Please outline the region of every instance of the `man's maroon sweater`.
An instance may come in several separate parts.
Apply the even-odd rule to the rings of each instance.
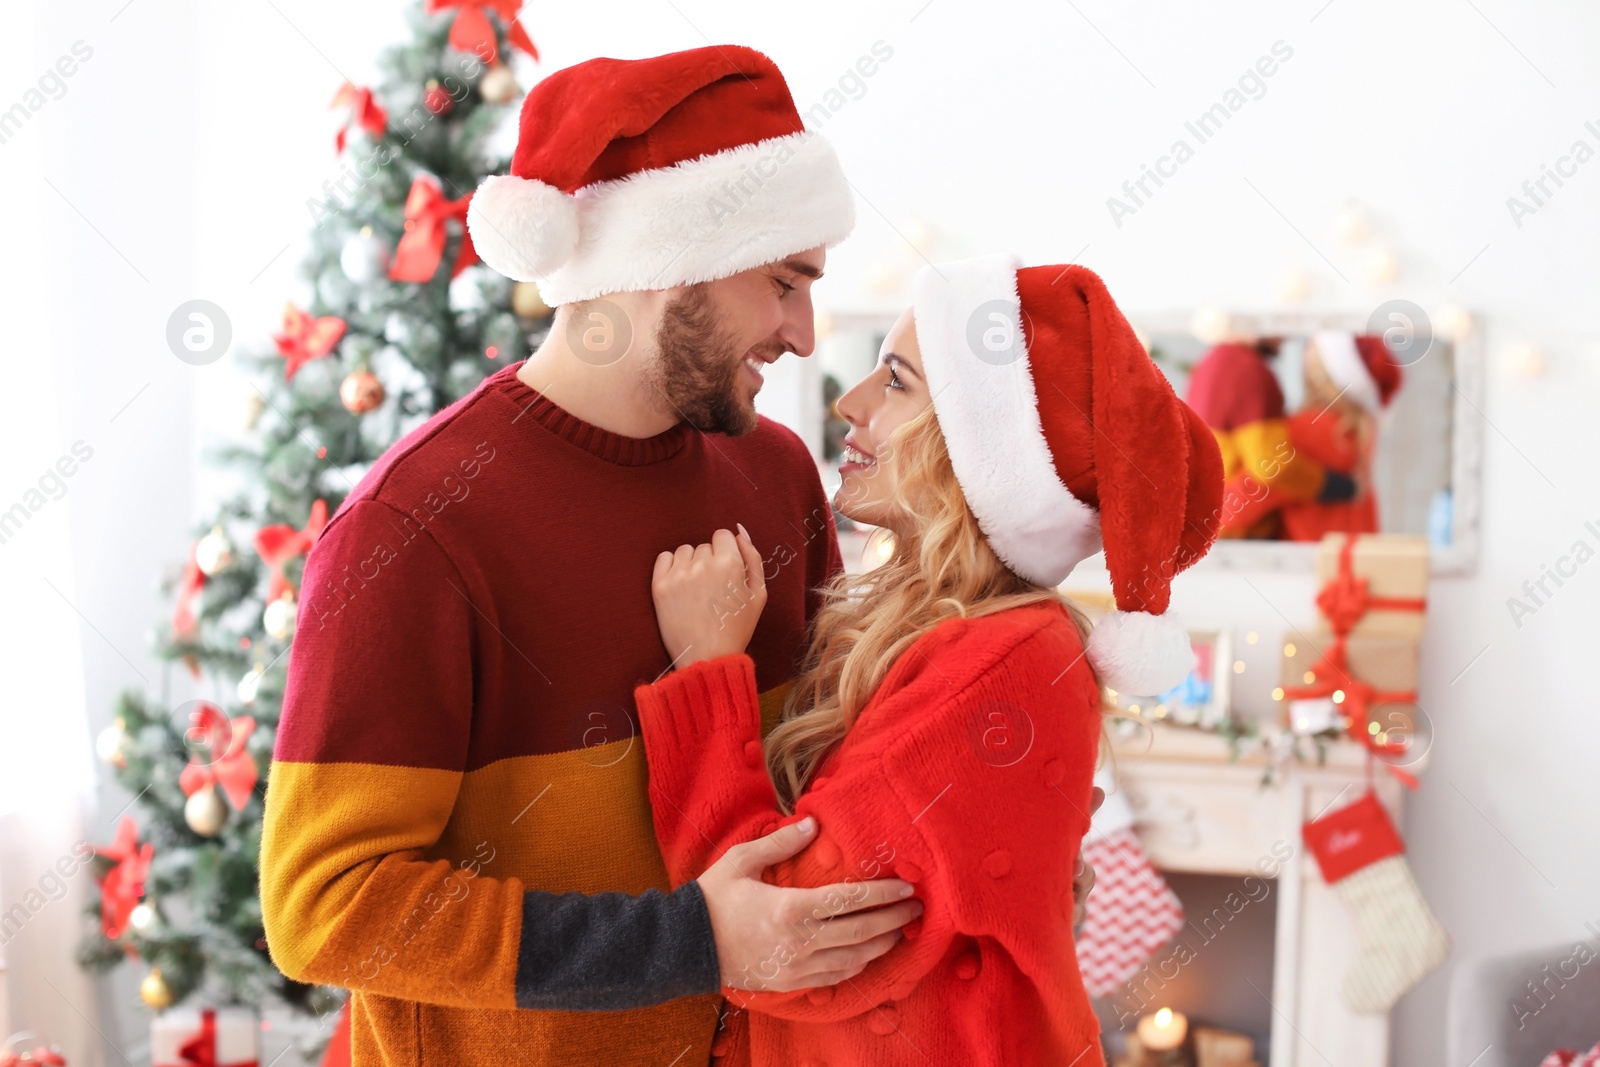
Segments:
[[[748,651],[770,717],[795,666],[820,583],[841,568],[830,509],[809,453],[794,433],[767,419],[745,437],[703,434],[682,423],[649,439],[630,438],[587,424],[522,383],[510,366],[389,450],[344,502],[309,554],[267,803],[262,851],[262,904],[272,956],[288,976],[354,989],[353,1046],[357,1063],[705,1063],[716,1022],[717,961],[705,904],[693,882],[673,891],[653,831],[633,690],[669,669],[650,598],[655,555],[743,522],[765,559],[769,599]]]

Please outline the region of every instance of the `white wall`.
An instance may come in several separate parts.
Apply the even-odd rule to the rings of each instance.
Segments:
[[[894,53],[824,125],[859,193],[857,233],[832,253],[818,304],[838,311],[896,307],[921,256],[900,235],[915,235],[935,259],[1010,247],[1031,262],[1081,261],[1094,267],[1129,311],[1197,307],[1273,308],[1278,275],[1298,266],[1313,279],[1309,308],[1365,312],[1390,296],[1467,306],[1484,316],[1488,358],[1484,554],[1476,575],[1435,583],[1421,697],[1438,729],[1431,768],[1404,825],[1421,884],[1463,954],[1576,940],[1600,914],[1600,822],[1590,796],[1599,731],[1585,699],[1600,600],[1600,566],[1585,567],[1519,630],[1505,607],[1512,594],[1600,522],[1600,482],[1579,442],[1596,394],[1594,296],[1599,162],[1590,162],[1518,229],[1504,201],[1587,133],[1600,83],[1591,57],[1600,11],[1557,3],[1330,0],[1192,5],[918,0],[767,5],[731,0],[601,3],[530,5],[523,17],[551,69],[599,54],[630,57],[726,41],[758,46],[779,61],[806,111],[882,40]],[[47,174],[105,238],[41,184],[62,279],[56,359],[76,419],[108,441],[93,475],[72,489],[84,614],[146,674],[142,634],[165,608],[150,586],[158,564],[178,558],[193,515],[196,438],[239,425],[239,391],[224,365],[190,369],[167,353],[161,332],[173,305],[199,295],[223,304],[239,338],[265,339],[290,294],[309,218],[303,202],[335,173],[329,100],[343,76],[369,81],[374,54],[401,31],[395,2],[336,5],[299,0],[206,7],[172,0],[96,0],[78,9],[37,3],[40,68],[82,36],[98,54],[34,121],[49,143]],[[1268,635],[1311,618],[1309,577],[1258,579],[1200,573],[1179,582],[1178,610]],[[1265,86],[1136,213],[1115,226],[1105,204],[1281,39],[1294,51]],[[1446,968],[1402,1004],[1396,1058],[1407,1067],[1440,1066]],[[1399,281],[1383,288],[1361,282],[1361,255],[1332,241],[1329,219],[1349,199],[1362,204],[1403,265]],[[113,691],[136,678],[129,665],[86,630],[89,706],[104,721]],[[1539,344],[1550,360],[1546,376],[1520,380],[1505,368],[1516,342]],[[8,70],[0,88],[14,100],[34,73]],[[146,392],[111,425],[109,416],[148,381]]]

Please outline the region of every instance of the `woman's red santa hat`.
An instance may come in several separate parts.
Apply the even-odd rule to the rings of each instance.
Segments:
[[[1096,274],[1081,265],[1022,267],[1011,256],[995,255],[923,268],[913,280],[914,314],[927,382],[956,477],[989,544],[1011,571],[1040,586],[1058,586],[1079,562],[1103,549],[1117,607],[1098,622],[1086,652],[1100,682],[1122,693],[1155,696],[1184,681],[1194,662],[1187,630],[1168,609],[1171,578],[1201,558],[1217,537],[1224,471],[1213,431],[1173,392]]]
[[[805,129],[781,73],[769,58],[749,48],[729,45],[702,48],[641,60],[593,59],[552,74],[536,85],[524,100],[511,174],[485,178],[471,200],[467,222],[475,249],[487,265],[517,280],[537,282],[544,301],[551,307],[615,292],[663,289],[725,277],[818,246],[831,246],[846,237],[854,225],[853,195],[832,149],[820,135]]]
[[[1389,404],[1402,382],[1401,368],[1380,336],[1372,335],[1356,335],[1343,331],[1320,331],[1312,335],[1311,341],[1330,380],[1344,397],[1348,398],[1370,413],[1377,414]]]

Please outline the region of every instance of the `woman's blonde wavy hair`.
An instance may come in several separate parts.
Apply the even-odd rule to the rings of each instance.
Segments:
[[[765,740],[766,762],[784,812],[789,813],[828,752],[843,739],[896,660],[921,636],[944,620],[956,617],[976,618],[1027,605],[1054,602],[1064,606],[1086,642],[1090,626],[1082,612],[1059,591],[1032,583],[1012,573],[991,550],[956,480],[943,436],[931,405],[894,431],[879,452],[879,463],[893,462],[896,488],[889,504],[908,533],[895,538],[889,558],[866,574],[840,574],[822,589],[823,604],[812,620],[807,651],[775,727]]]

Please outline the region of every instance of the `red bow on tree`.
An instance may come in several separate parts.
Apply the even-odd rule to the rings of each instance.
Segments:
[[[462,243],[452,271],[452,277],[479,260],[465,222],[472,194],[455,201],[448,200],[435,180],[426,176],[417,176],[410,189],[405,206],[405,232],[399,241],[388,276],[394,281],[429,282],[436,272],[447,240],[446,223],[453,218],[461,223]]]
[[[115,861],[116,865],[100,879],[102,890],[101,918],[104,936],[115,941],[125,931],[131,912],[144,896],[144,884],[153,855],[153,845],[149,843],[139,844],[137,826],[132,816],[124,816],[120,823],[115,841],[109,846],[96,847],[95,852],[98,856]]]
[[[207,577],[197,564],[197,542],[191,548],[178,589],[172,622],[174,633],[181,637],[191,635],[197,624],[195,605]]]
[[[241,811],[248,802],[259,777],[259,771],[254,758],[246,749],[246,742],[257,724],[251,716],[241,716],[231,721],[214,705],[202,701],[197,711],[191,713],[191,727],[184,736],[204,746],[211,758],[205,762],[194,756],[180,774],[179,785],[187,797],[208,786],[219,787],[235,811]]]
[[[357,123],[375,139],[382,136],[386,131],[387,113],[375,100],[370,89],[358,87],[347,81],[339,90],[330,107],[350,106],[352,110],[349,118],[336,135],[336,153],[342,153],[346,144],[347,133],[352,123]]]
[[[474,52],[485,64],[493,64],[498,57],[496,36],[484,9],[493,10],[506,23],[508,40],[537,60],[539,56],[536,47],[524,29],[515,19],[522,4],[517,0],[427,0],[426,13],[433,14],[452,7],[459,9],[448,38],[450,46],[459,50]]]
[[[271,574],[267,597],[268,603],[278,600],[284,593],[294,593],[294,588],[284,575],[283,568],[288,561],[308,551],[327,523],[327,506],[325,500],[319,499],[312,504],[306,527],[299,529],[287,524],[277,524],[263,527],[257,531],[254,542],[261,559],[267,564]]]
[[[347,327],[346,321],[334,316],[313,318],[290,303],[285,306],[282,333],[274,336],[279,354],[286,359],[285,378],[291,380],[300,368],[311,360],[325,356],[330,352],[344,334]]]

